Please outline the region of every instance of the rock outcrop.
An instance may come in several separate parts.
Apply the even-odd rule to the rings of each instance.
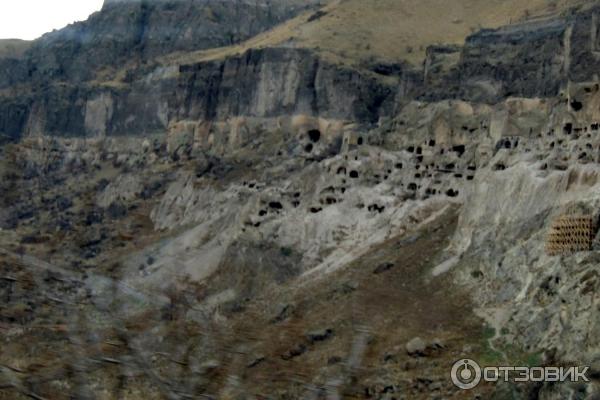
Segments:
[[[143,63],[158,56],[180,51],[189,51],[227,46],[240,42],[268,29],[305,10],[318,5],[318,1],[278,0],[262,0],[258,1],[238,0],[227,1],[203,0],[182,1],[178,0],[110,0],[105,2],[102,10],[94,14],[87,20],[47,34],[35,41],[24,57],[28,70],[27,80],[34,80],[41,83],[55,80],[71,82],[93,80],[100,70],[126,63]]]
[[[79,85],[52,84],[30,94],[11,99],[3,99],[5,104],[0,115],[0,125],[6,135],[12,138],[42,133],[58,136],[90,136],[141,135],[166,132],[171,125],[180,121],[194,121],[198,124],[224,121],[233,117],[273,118],[299,114],[334,119],[372,123],[378,120],[385,102],[391,102],[395,89],[353,69],[338,66],[321,60],[309,51],[283,48],[271,48],[259,50],[251,50],[239,56],[220,61],[210,61],[189,65],[156,68],[151,74],[141,76],[128,84],[115,87],[89,84]]]

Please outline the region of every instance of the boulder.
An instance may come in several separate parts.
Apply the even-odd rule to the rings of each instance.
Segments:
[[[424,355],[427,346],[424,340],[419,337],[415,337],[407,343],[405,347],[408,354],[411,355],[415,356]]]

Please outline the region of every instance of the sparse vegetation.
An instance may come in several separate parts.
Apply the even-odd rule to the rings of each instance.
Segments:
[[[29,48],[32,42],[23,40],[15,39],[0,39],[0,58],[13,58],[18,59],[22,57],[27,49]]]
[[[336,62],[359,65],[370,57],[393,62],[404,60],[419,66],[423,61],[427,47],[436,43],[451,44],[463,44],[466,37],[482,28],[495,28],[523,18],[525,12],[528,19],[562,11],[576,4],[583,3],[583,0],[555,0],[549,8],[548,0],[534,0],[527,2],[516,0],[507,0],[499,3],[476,0],[427,0],[423,1],[371,0],[348,0],[341,2],[331,2],[316,13],[307,12],[249,40],[238,45],[170,56],[165,58],[192,61],[216,59],[241,53],[250,48],[274,46],[293,42],[296,46],[311,48],[319,51],[323,57]]]

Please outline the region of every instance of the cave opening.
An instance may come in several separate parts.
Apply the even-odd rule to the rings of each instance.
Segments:
[[[465,145],[456,145],[454,146],[453,146],[452,150],[460,157],[465,153],[466,149]]]
[[[575,112],[580,111],[583,107],[583,103],[574,99],[574,100],[571,101],[571,107]]]
[[[459,194],[459,190],[449,189],[446,191],[446,195],[449,197],[457,197]]]
[[[269,203],[269,207],[273,209],[279,210],[283,209],[283,205],[279,202],[277,201],[273,201]]]
[[[565,134],[571,134],[573,129],[573,124],[571,123],[566,123],[563,129]]]
[[[308,131],[308,135],[311,141],[315,143],[319,141],[321,137],[321,132],[317,129],[313,129]]]

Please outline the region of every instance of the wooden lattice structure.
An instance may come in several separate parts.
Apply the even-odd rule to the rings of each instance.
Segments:
[[[563,215],[555,220],[548,235],[546,243],[546,252],[550,255],[566,254],[583,251],[590,251],[598,228],[594,217],[581,215]]]

